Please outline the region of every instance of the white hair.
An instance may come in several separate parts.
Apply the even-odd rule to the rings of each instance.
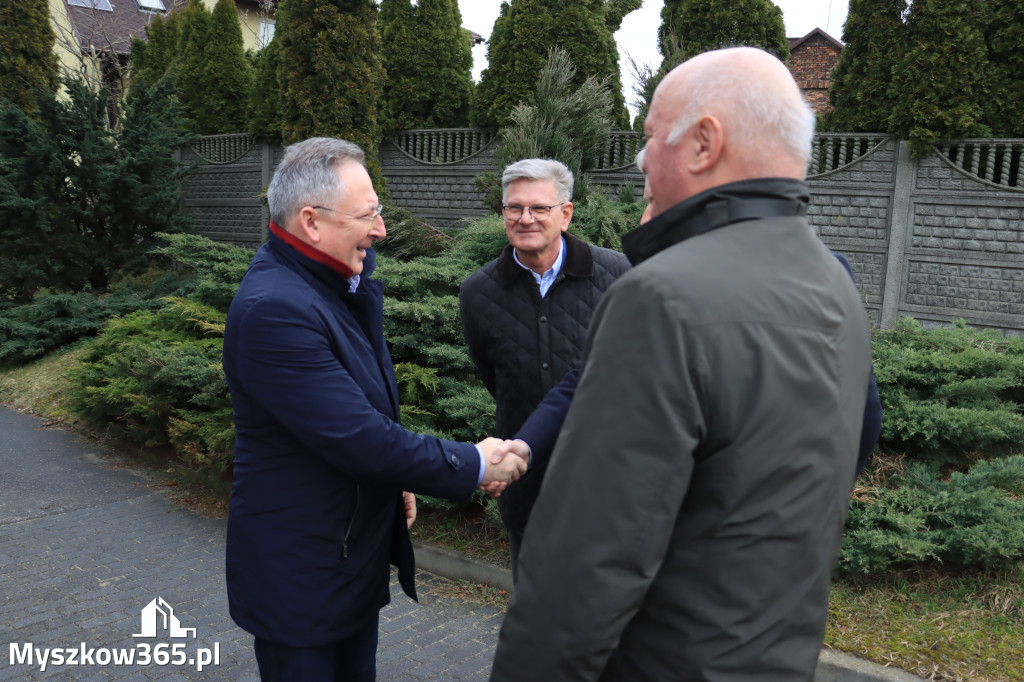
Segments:
[[[337,168],[347,163],[364,164],[364,151],[353,143],[338,138],[314,137],[288,146],[282,159],[275,171],[267,191],[267,196],[271,217],[278,226],[283,227],[305,206],[326,205],[344,195],[346,190],[337,172]]]
[[[573,192],[574,180],[573,174],[565,164],[556,160],[537,158],[531,158],[518,161],[507,166],[504,170],[502,176],[502,198],[503,204],[506,199],[508,187],[512,182],[519,180],[542,181],[551,181],[555,187],[557,200],[564,203],[570,201]]]

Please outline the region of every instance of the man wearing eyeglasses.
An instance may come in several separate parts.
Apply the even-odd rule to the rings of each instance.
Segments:
[[[373,243],[386,235],[378,200],[357,145],[336,138],[314,138],[289,146],[267,190],[272,219],[268,241],[255,256],[229,310],[225,329],[223,366],[232,397],[236,439],[226,552],[226,577],[231,617],[253,636],[262,680],[317,682],[374,680],[379,609],[389,602],[390,563],[398,566],[400,584],[415,599],[413,553],[407,530],[416,516],[413,492],[464,500],[480,485],[495,493],[526,470],[526,463],[516,455],[498,456],[499,440],[490,438],[475,446],[410,433],[401,427],[395,371],[383,336],[382,285],[373,279]]]
[[[460,291],[461,318],[469,352],[481,378],[496,401],[496,436],[511,439],[548,391],[577,365],[590,320],[603,293],[630,265],[622,253],[587,244],[567,232],[573,213],[573,175],[563,163],[546,159],[525,159],[505,167],[502,178],[502,214],[509,243],[498,257],[465,279]],[[540,487],[546,463],[537,461],[523,479],[508,488],[498,500],[499,511],[508,531],[514,581],[517,575],[518,551],[532,506]]]

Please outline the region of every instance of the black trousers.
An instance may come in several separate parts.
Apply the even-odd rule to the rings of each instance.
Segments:
[[[316,647],[292,647],[257,637],[254,644],[261,680],[267,682],[376,682],[376,652],[378,641],[378,615],[376,615],[353,635],[337,643]]]

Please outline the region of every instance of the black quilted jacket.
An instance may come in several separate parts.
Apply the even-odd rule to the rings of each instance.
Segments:
[[[466,278],[460,289],[461,314],[464,333],[471,355],[479,374],[496,401],[496,437],[511,438],[548,391],[572,368],[577,367],[591,317],[603,293],[617,277],[629,269],[629,261],[622,253],[594,246],[565,233],[566,255],[561,272],[543,299],[533,276],[514,261],[512,246],[506,246],[500,256]],[[529,473],[506,490],[498,500],[503,521],[511,530],[523,531],[544,473],[532,468]]]

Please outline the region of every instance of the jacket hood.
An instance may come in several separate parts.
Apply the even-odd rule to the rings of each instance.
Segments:
[[[809,189],[805,181],[788,178],[759,178],[731,183],[712,188],[681,202],[622,237],[623,250],[634,266],[674,244],[724,226],[744,221],[773,217],[805,215],[810,199]]]

